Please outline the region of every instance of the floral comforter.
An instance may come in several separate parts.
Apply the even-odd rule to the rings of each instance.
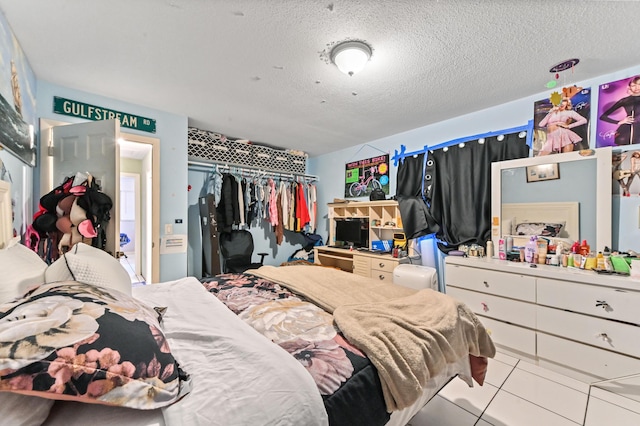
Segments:
[[[267,338],[280,346],[298,360],[313,377],[323,398],[331,425],[384,425],[390,418],[386,411],[379,377],[375,368],[364,354],[346,340],[335,326],[332,315],[313,304],[295,295],[280,285],[249,274],[224,274],[211,278],[203,279],[203,286],[242,319]]]

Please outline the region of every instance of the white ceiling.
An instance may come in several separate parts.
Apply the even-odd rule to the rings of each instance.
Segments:
[[[559,79],[584,80],[640,64],[640,1],[557,0],[324,0],[112,0],[106,1],[66,0],[0,0],[0,4],[37,77],[49,82],[185,116],[191,126],[284,149],[300,149],[314,156],[377,139],[546,91],[545,84],[553,78],[550,67],[572,57],[581,61],[573,70],[565,71]],[[321,58],[328,46],[347,39],[365,39],[373,48],[373,57],[363,72],[349,78]]]

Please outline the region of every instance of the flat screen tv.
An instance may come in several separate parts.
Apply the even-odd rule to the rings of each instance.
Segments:
[[[335,235],[336,245],[368,248],[369,244],[369,222],[367,218],[350,218],[348,219],[336,219],[335,224]]]

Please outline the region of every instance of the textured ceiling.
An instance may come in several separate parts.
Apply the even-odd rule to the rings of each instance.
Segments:
[[[566,59],[580,58],[572,78],[584,80],[640,64],[640,24],[640,1],[539,0],[438,0],[324,0],[112,0],[100,2],[81,0],[0,0],[0,4],[37,77],[49,82],[189,117],[188,125],[280,148],[301,149],[313,156],[356,145],[541,92],[552,77],[548,68]],[[365,39],[373,48],[372,60],[361,73],[349,78],[321,58],[328,45],[347,39]]]

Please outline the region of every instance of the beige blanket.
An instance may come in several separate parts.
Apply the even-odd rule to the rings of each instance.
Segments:
[[[494,357],[495,347],[486,330],[473,313],[463,304],[448,296],[429,289],[419,291],[366,278],[334,269],[299,265],[283,267],[264,266],[247,272],[283,285],[317,304],[333,314],[337,325],[348,340],[365,352],[379,372],[386,404],[389,411],[399,410],[411,405],[417,400],[430,377],[437,375],[446,365],[470,354],[481,357]]]

